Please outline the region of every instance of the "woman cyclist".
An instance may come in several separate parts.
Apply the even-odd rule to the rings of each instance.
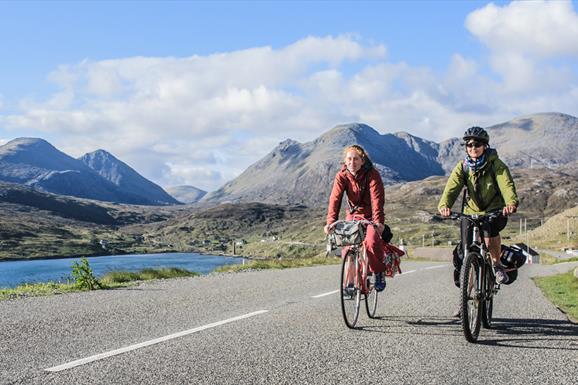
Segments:
[[[463,212],[467,214],[483,214],[487,212],[502,209],[502,215],[490,223],[486,223],[483,228],[483,234],[493,262],[497,283],[507,283],[508,278],[500,261],[501,249],[501,238],[499,233],[507,224],[507,216],[516,212],[519,203],[513,179],[508,168],[498,157],[497,152],[489,147],[489,135],[482,127],[471,127],[465,131],[463,139],[466,150],[466,155],[463,161],[459,162],[453,170],[448,180],[438,206],[439,213],[445,217],[451,215],[451,208],[465,184],[467,187],[468,197],[465,201]],[[467,234],[467,221],[462,220],[462,234]],[[463,245],[465,240],[462,236]]]
[[[369,269],[376,274],[376,282],[375,287],[377,291],[382,291],[385,287],[385,279],[384,275],[385,265],[383,261],[384,250],[381,235],[384,229],[384,187],[380,175],[373,165],[364,149],[357,144],[344,148],[344,164],[335,177],[333,186],[329,201],[326,224],[323,231],[328,235],[331,231],[331,226],[338,218],[343,196],[345,193],[347,198],[346,220],[350,220],[357,216],[373,222],[373,225],[368,226],[364,242],[368,259]],[[342,253],[347,252],[343,249]]]

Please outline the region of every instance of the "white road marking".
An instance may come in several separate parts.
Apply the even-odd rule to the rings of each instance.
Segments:
[[[339,292],[339,290],[336,290],[329,292],[316,295],[312,296],[312,298],[319,298],[330,295],[334,294]]]
[[[262,310],[258,311],[220,321],[195,328],[183,331],[162,337],[129,346],[111,351],[95,355],[46,369],[44,370],[51,372],[57,372],[61,371],[92,362],[131,351],[181,337],[229,323],[258,315],[268,312],[268,310]]]
[[[421,269],[404,271],[400,274],[398,275],[405,275],[419,271],[424,270],[434,269],[446,267],[448,265],[435,265],[437,266],[432,266]],[[312,296],[312,298],[320,298],[322,297],[331,295],[339,292],[339,290],[335,290],[333,291],[324,293]]]
[[[436,266],[432,266],[424,268],[423,270],[435,269],[439,268],[443,268],[447,266],[448,265],[438,265]]]

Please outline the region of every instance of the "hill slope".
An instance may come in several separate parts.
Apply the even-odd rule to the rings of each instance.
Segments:
[[[368,152],[375,166],[379,171],[385,184],[421,179],[430,175],[443,175],[444,171],[435,160],[437,156],[437,144],[403,133],[382,135],[369,126],[362,124],[350,124],[335,127],[312,142],[302,144],[292,140],[287,140],[281,143],[265,157],[251,166],[237,178],[216,191],[208,194],[201,200],[205,202],[260,202],[286,204],[305,204],[313,206],[325,201],[328,196],[336,173],[340,167],[344,147],[351,144],[361,144]]]
[[[104,201],[137,204],[173,204],[177,202],[159,187],[146,180],[123,163],[117,160],[118,168],[121,172],[116,173],[117,178],[114,183],[99,174],[101,170],[106,177],[113,173],[106,173],[102,168],[97,172],[82,161],[71,157],[57,149],[45,140],[36,138],[17,138],[0,147],[0,181],[20,184],[32,187],[38,190],[58,194],[98,200]],[[96,164],[96,156],[86,156],[95,161],[92,165]],[[153,199],[148,197],[152,193]]]
[[[312,207],[326,203],[335,174],[340,167],[344,146],[358,143],[365,148],[381,175],[385,185],[418,180],[437,175],[447,175],[464,155],[461,138],[452,138],[438,144],[401,132],[390,134],[381,134],[367,125],[355,123],[335,127],[311,142],[301,143],[289,139],[281,143],[266,156],[252,165],[238,177],[218,190],[207,195],[200,201],[207,203],[238,202],[263,202],[275,204],[305,204]],[[549,113],[526,116],[487,128],[491,138],[490,143],[511,167],[529,167],[535,164],[559,167],[576,162],[578,158],[574,146],[578,141],[578,119],[571,116],[557,113]]]
[[[186,204],[198,202],[201,199],[207,194],[207,192],[192,186],[185,185],[181,186],[177,186],[165,188],[167,192],[178,201]]]
[[[140,200],[146,204],[154,205],[175,204],[180,203],[157,185],[143,177],[125,163],[121,161],[103,149],[86,154],[79,158],[83,163],[96,172],[102,177],[117,186],[119,191],[127,196],[134,196],[134,200]]]

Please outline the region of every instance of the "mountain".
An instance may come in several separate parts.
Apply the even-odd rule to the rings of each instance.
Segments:
[[[556,167],[578,161],[578,154],[575,147],[578,142],[578,118],[560,113],[541,113],[516,118],[511,121],[488,127],[491,145],[498,150],[500,157],[504,159],[510,167],[529,167],[535,164]]]
[[[440,143],[436,143],[402,132],[383,134],[364,124],[355,123],[335,127],[311,142],[300,143],[290,139],[284,141],[263,158],[252,165],[235,179],[218,190],[206,195],[201,201],[207,203],[238,202],[264,202],[274,204],[305,204],[311,206],[326,204],[334,177],[342,162],[344,146],[358,144],[365,148],[386,185],[419,180],[436,175],[448,175],[464,154],[461,138],[451,138]],[[578,142],[578,118],[558,113],[546,113],[526,116],[487,128],[491,138],[490,143],[510,167],[525,167],[537,163],[553,166],[562,166],[577,160],[574,144]]]
[[[140,196],[148,201],[153,205],[174,204],[180,203],[159,186],[138,174],[135,170],[106,151],[102,150],[98,150],[87,154],[79,158],[83,163],[96,172],[102,177],[117,186],[119,191],[127,195],[134,195],[137,191]]]
[[[327,132],[315,140],[304,144],[291,140],[283,141],[271,152],[262,159],[251,166],[236,179],[226,184],[220,189],[205,196],[201,202],[263,202],[277,204],[303,204],[314,205],[327,199],[335,174],[341,166],[343,148],[348,145],[357,143],[364,147],[381,175],[385,184],[421,179],[431,175],[443,175],[444,171],[437,161],[437,144],[403,133],[381,135],[374,129],[364,124],[348,124],[338,126]]]
[[[167,192],[178,201],[186,204],[195,203],[207,194],[207,192],[192,186],[186,185],[181,186],[175,186],[166,188]]]
[[[0,181],[22,184],[32,187],[38,190],[58,194],[111,202],[152,205],[161,203],[157,200],[152,200],[140,190],[129,191],[104,178],[96,171],[89,167],[81,160],[75,159],[60,151],[43,139],[33,138],[17,138],[0,147]],[[163,201],[162,204],[171,204],[176,202],[169,196],[169,200]]]

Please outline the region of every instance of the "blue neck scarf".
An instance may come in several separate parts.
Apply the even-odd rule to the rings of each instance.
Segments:
[[[486,164],[487,159],[485,151],[479,158],[475,159],[472,158],[467,155],[466,154],[465,161],[473,172],[474,173],[476,173],[483,168]]]

